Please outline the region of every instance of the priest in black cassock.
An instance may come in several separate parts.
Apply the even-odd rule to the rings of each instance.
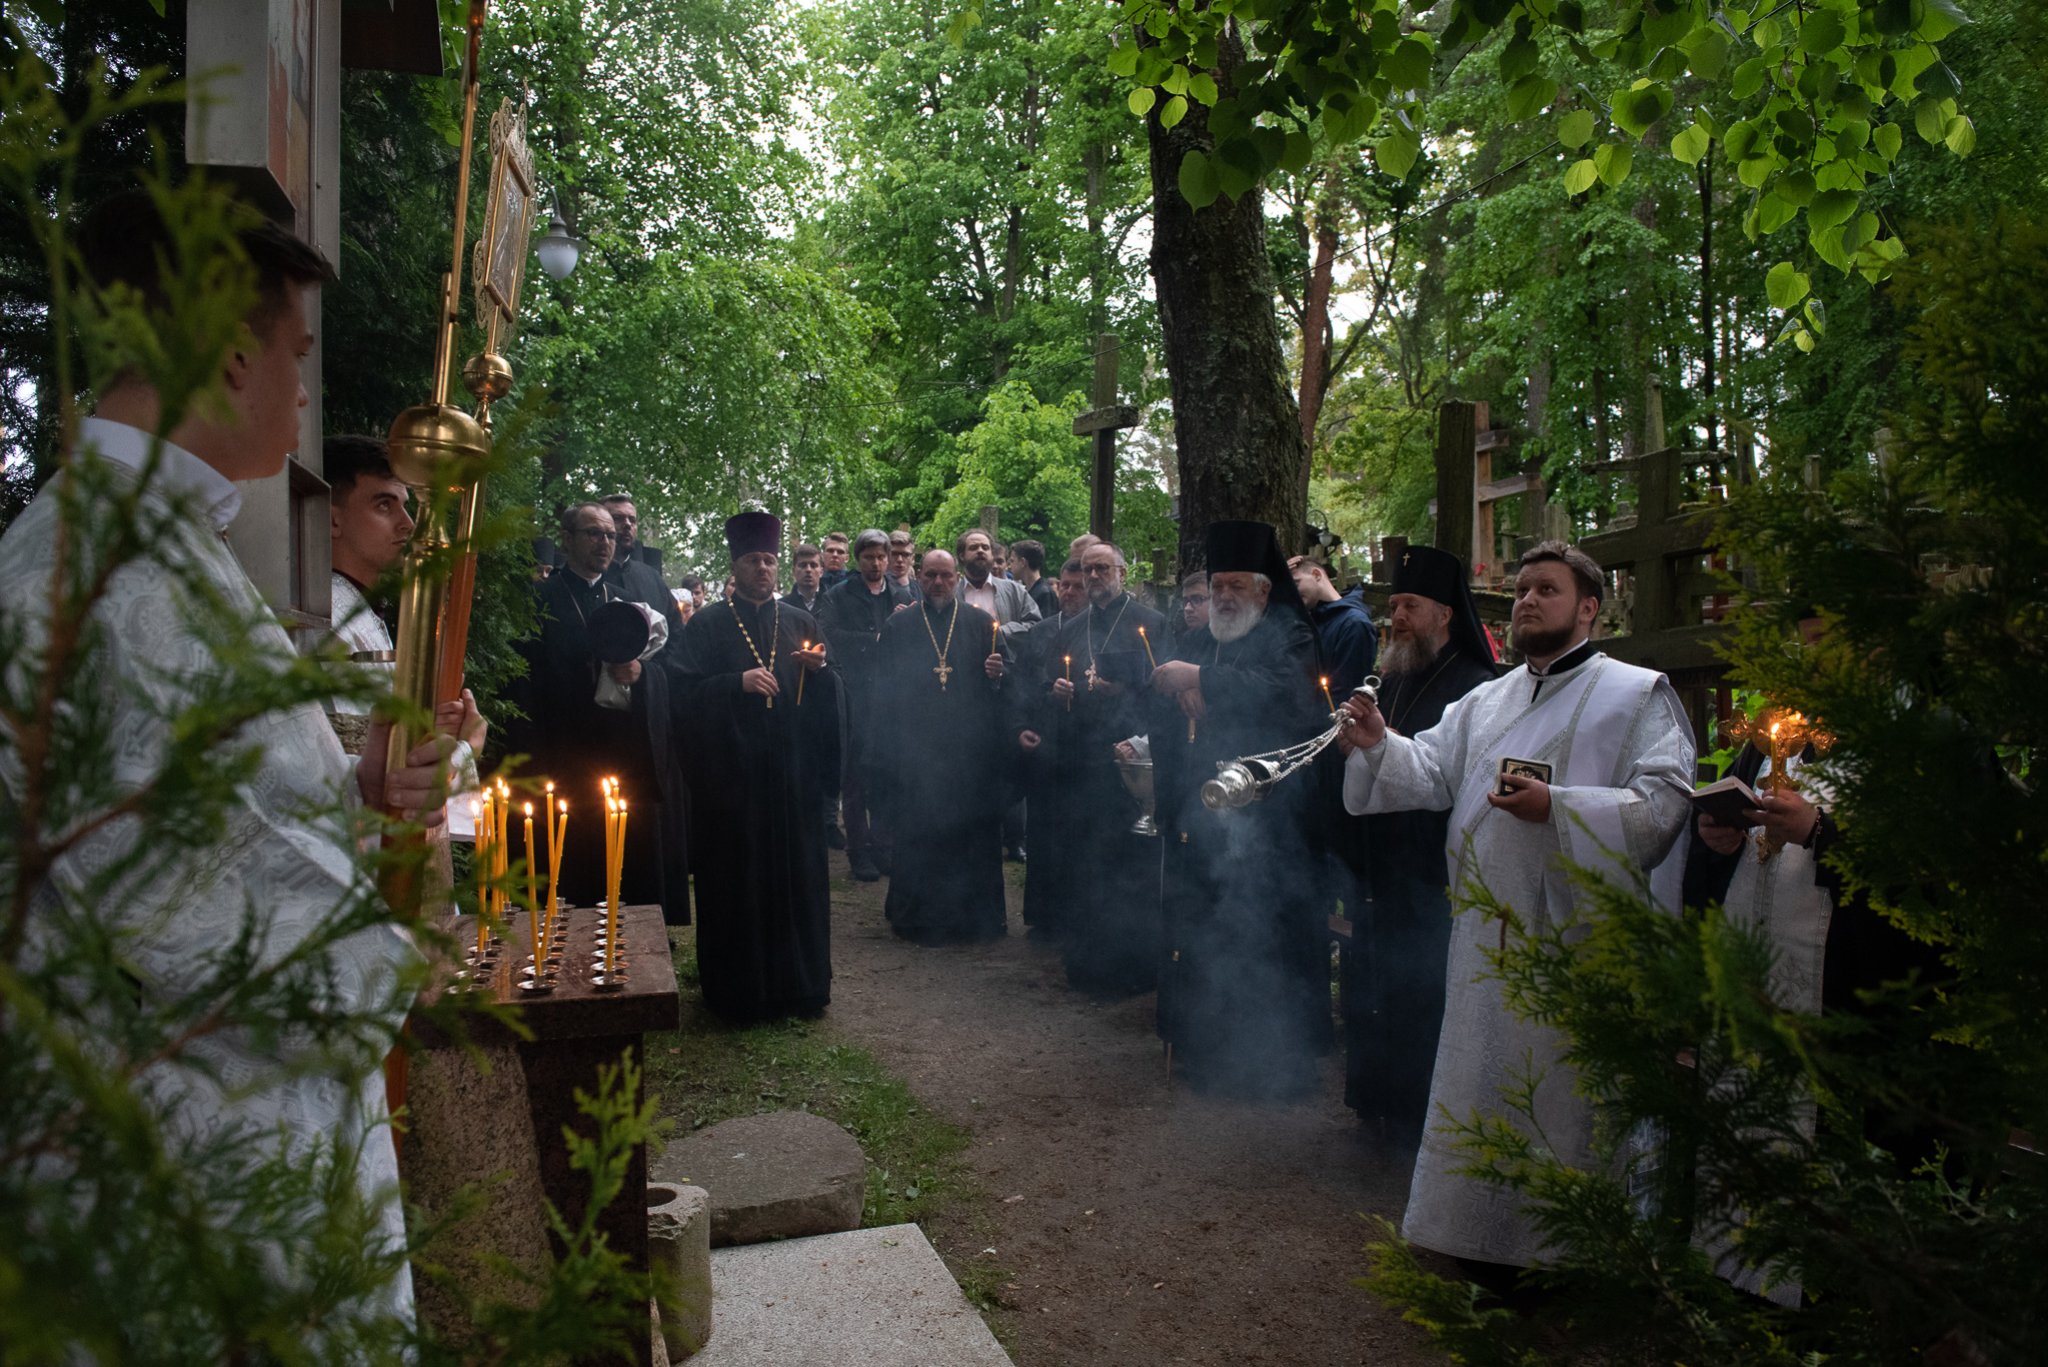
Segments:
[[[880,717],[878,766],[897,843],[884,913],[898,936],[926,945],[987,942],[1007,933],[1001,862],[1001,823],[1008,758],[1000,689],[1006,663],[996,643],[994,617],[955,598],[958,573],[951,553],[927,550],[918,574],[920,602],[887,620],[878,645],[881,689],[889,704]]]
[[[1430,1083],[1445,1006],[1447,954],[1453,925],[1444,852],[1450,812],[1405,811],[1344,818],[1346,840],[1362,843],[1371,897],[1351,912],[1352,936],[1340,959],[1341,1003],[1347,1050],[1346,1101],[1386,1144],[1411,1150],[1419,1145],[1425,1125]],[[1404,548],[1392,574],[1389,618],[1379,664],[1383,676],[1378,703],[1390,726],[1410,736],[1435,726],[1448,705],[1496,675],[1496,664],[1470,591],[1466,567],[1455,555],[1423,545]]]
[[[781,526],[774,516],[755,511],[731,518],[725,526],[736,592],[730,601],[710,604],[696,614],[683,634],[678,669],[682,708],[693,719],[686,767],[691,793],[691,844],[700,854],[695,866],[700,977],[706,1002],[722,1019],[743,1022],[816,1015],[828,1005],[830,984],[829,888],[823,824],[816,817],[823,796],[837,790],[840,747],[838,677],[826,664],[819,625],[811,615],[776,594]]]
[[[1004,690],[1010,702],[1032,832],[1032,854],[1026,866],[1022,916],[1033,941],[1056,941],[1065,931],[1074,873],[1072,815],[1064,795],[1073,787],[1068,772],[1079,750],[1067,740],[1073,714],[1052,699],[1051,684],[1072,668],[1063,657],[1060,639],[1065,626],[1085,614],[1089,606],[1079,560],[1069,560],[1057,578],[1054,609],[1036,622],[1015,626],[1005,641],[1015,659]]]
[[[1160,861],[1158,837],[1136,834],[1131,827],[1142,812],[1121,779],[1116,745],[1147,730],[1147,686],[1163,635],[1164,617],[1125,592],[1125,563],[1117,547],[1101,541],[1084,549],[1080,560],[1090,608],[1062,629],[1056,645],[1063,669],[1049,686],[1060,761],[1056,772],[1065,858],[1075,875],[1067,880],[1063,956],[1070,985],[1082,991],[1111,997],[1150,991],[1157,983],[1161,938],[1159,901]]]
[[[620,892],[625,903],[660,903],[667,924],[688,924],[690,913],[684,783],[671,748],[671,671],[664,657],[680,647],[672,638],[659,654],[625,663],[606,664],[598,657],[607,619],[621,610],[606,605],[635,600],[604,578],[617,540],[613,521],[603,505],[588,501],[565,510],[561,523],[566,564],[534,585],[540,620],[539,635],[518,645],[528,670],[512,689],[521,716],[508,726],[509,749],[530,756],[530,773],[555,781],[559,796],[570,804],[571,830],[560,877],[561,896],[572,905],[592,905],[603,897],[600,780],[615,777],[631,811]],[[624,707],[600,705],[596,689],[603,674],[627,694]]]
[[[1210,603],[1209,623],[1181,637],[1175,656],[1153,672],[1150,740],[1164,862],[1165,955],[1161,965],[1158,1019],[1176,1069],[1203,1090],[1250,1098],[1294,1098],[1315,1087],[1317,1056],[1330,1045],[1330,1021],[1326,916],[1321,905],[1311,823],[1321,818],[1312,774],[1296,775],[1250,806],[1218,812],[1203,807],[1199,793],[1220,762],[1307,741],[1328,727],[1329,710],[1320,693],[1315,635],[1270,525],[1229,520],[1211,525],[1205,537]]]

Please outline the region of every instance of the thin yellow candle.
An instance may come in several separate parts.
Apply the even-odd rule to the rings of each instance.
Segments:
[[[473,862],[475,867],[477,887],[477,926],[476,955],[481,956],[487,947],[488,877],[487,856],[488,846],[488,793],[484,797],[471,800],[474,844]]]
[[[1148,666],[1154,669],[1158,668],[1145,627],[1140,625],[1137,630],[1143,644],[1148,661]]]
[[[796,697],[796,705],[800,707],[802,702],[804,686],[809,670],[800,665],[798,674],[799,682]],[[809,640],[805,640],[802,644],[803,652],[809,653],[813,647]]]
[[[1333,713],[1336,709],[1329,688],[1329,682],[1327,676],[1322,676],[1319,680],[1321,688],[1325,695],[1326,703]]]
[[[999,651],[999,636],[1000,626],[998,622],[992,621],[991,628],[991,656]]]
[[[545,824],[546,845],[548,854],[549,886],[553,885],[557,858],[554,815],[555,807],[555,785],[551,779],[544,784],[544,800],[541,807]]]
[[[497,787],[495,839],[494,877],[499,881],[496,898],[501,921],[507,904],[507,893],[502,883],[509,873],[509,818],[511,805],[509,784],[500,779]]]
[[[534,838],[533,804],[529,802],[523,804],[523,827],[526,875],[526,897],[529,914],[529,949],[536,957],[537,964],[540,951],[540,907],[537,884],[538,862]]]
[[[546,916],[543,923],[543,952],[544,958],[552,951],[557,933],[557,921],[560,915],[559,892],[559,876],[562,856],[565,848],[568,803],[564,800],[557,800],[554,816],[550,820],[550,867]]]
[[[1071,654],[1063,656],[1065,682],[1071,683]],[[1070,695],[1065,702],[1066,710],[1071,711],[1072,699]]]
[[[627,804],[623,798],[618,801],[616,847],[618,853],[613,863],[609,893],[609,910],[605,970],[608,979],[614,972],[620,932],[619,921],[620,888],[623,850],[628,814]]]

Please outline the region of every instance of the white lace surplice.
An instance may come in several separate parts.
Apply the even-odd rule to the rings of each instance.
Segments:
[[[1647,871],[1659,902],[1675,908],[1696,752],[1679,699],[1664,677],[1596,654],[1577,668],[1549,675],[1534,702],[1536,678],[1520,668],[1452,703],[1437,726],[1412,738],[1395,735],[1346,761],[1345,804],[1353,814],[1416,809],[1454,811],[1447,852],[1455,891],[1467,879],[1484,885],[1531,930],[1547,929],[1571,918],[1574,893],[1563,865],[1566,860],[1626,879]],[[1503,1116],[1528,1129],[1503,1098],[1528,1070],[1541,1074],[1534,1107],[1541,1143],[1569,1164],[1590,1165],[1594,1108],[1576,1093],[1555,1033],[1511,1012],[1486,955],[1500,944],[1500,922],[1475,909],[1457,913],[1447,965],[1447,1003],[1431,1087],[1431,1125],[1417,1157],[1402,1233],[1417,1244],[1458,1257],[1525,1266],[1542,1260],[1544,1245],[1513,1192],[1460,1175],[1472,1161],[1447,1126],[1482,1114]],[[1545,824],[1526,822],[1484,804],[1503,756],[1552,764],[1552,816]]]
[[[259,961],[274,964],[360,890],[353,839],[339,805],[355,789],[352,769],[317,703],[264,715],[241,729],[232,743],[259,748],[262,760],[227,815],[227,830],[220,842],[150,862],[147,882],[131,879],[96,909],[129,937],[125,947],[142,992],[167,996],[193,987],[254,911],[262,920]],[[266,1053],[241,1031],[205,1036],[190,1047],[219,1077],[159,1064],[139,1081],[164,1109],[173,1132],[204,1134],[237,1125],[277,1134],[287,1153],[310,1153],[314,1144],[361,1145],[357,1183],[392,1241],[404,1234],[382,1072],[374,1066],[351,1086],[317,1069],[289,1077],[286,1065],[311,1063],[313,1042],[289,1037]],[[105,642],[84,676],[100,694],[118,792],[132,792],[153,780],[166,763],[170,719],[189,703],[191,686],[217,671],[215,645],[187,626],[186,590],[157,565],[137,562],[116,573],[96,611]],[[60,512],[54,484],[0,538],[0,607],[28,629],[27,647],[6,666],[29,669],[48,638],[48,593]],[[385,1036],[394,1037],[404,1015],[391,990],[413,947],[398,929],[381,925],[346,938],[328,954],[335,1008],[381,1012]],[[255,643],[285,661],[293,647],[214,527],[197,515],[181,524],[170,558],[196,571],[209,592],[256,626]],[[52,881],[73,891],[131,851],[138,832],[134,821],[117,821],[81,841],[59,861]],[[94,421],[81,434],[87,441],[98,428],[114,465],[138,465],[136,431]],[[38,896],[28,953],[57,934],[62,900],[48,887]],[[152,490],[196,487],[177,462],[199,463],[187,453],[169,447]],[[0,760],[0,776],[17,797],[23,789],[18,755],[9,749]],[[389,1307],[410,1314],[411,1278],[403,1272],[388,1289]]]

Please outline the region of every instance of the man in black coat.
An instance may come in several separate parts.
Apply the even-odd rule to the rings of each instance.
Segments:
[[[690,785],[700,975],[706,1002],[720,1016],[734,1023],[819,1014],[828,1003],[830,982],[829,885],[819,798],[838,787],[839,717],[837,672],[828,668],[818,623],[792,600],[776,598],[780,522],[768,513],[742,513],[725,524],[736,588],[732,602],[712,604],[694,617],[682,641],[678,669],[681,699],[692,722],[692,745],[685,761]]]
[[[541,634],[520,644],[528,673],[515,687],[515,700],[525,716],[511,726],[510,749],[530,755],[530,772],[555,781],[560,796],[570,803],[570,831],[559,884],[565,901],[588,906],[601,899],[604,867],[599,780],[615,776],[631,810],[621,896],[628,902],[659,902],[670,925],[689,923],[687,844],[682,780],[671,751],[671,674],[660,658],[606,664],[598,656],[598,634],[605,605],[635,600],[605,580],[617,534],[611,517],[600,503],[587,502],[564,511],[561,529],[567,563],[536,586]],[[628,696],[624,707],[606,706],[598,698],[599,679],[605,676]]]
[[[684,624],[673,593],[660,570],[653,549],[643,545],[638,538],[639,519],[634,501],[627,494],[615,493],[602,500],[605,511],[611,515],[617,539],[612,559],[605,571],[606,580],[625,600],[642,602],[660,612],[669,624],[669,645],[656,658],[673,679],[675,648]]]
[[[842,765],[842,811],[851,876],[860,881],[877,881],[890,854],[883,793],[877,788],[873,759],[874,737],[895,700],[883,698],[879,678],[878,644],[884,627],[898,609],[910,606],[915,596],[888,581],[889,537],[877,528],[859,533],[855,555],[858,572],[821,597],[819,620],[846,694],[847,748]]]
[[[1339,958],[1342,1013],[1347,1050],[1346,1103],[1391,1147],[1417,1148],[1426,1122],[1429,1089],[1445,1005],[1445,974],[1452,924],[1445,854],[1449,812],[1410,811],[1341,818],[1339,844],[1362,852],[1370,899],[1348,910],[1353,936]],[[1448,705],[1497,674],[1490,644],[1479,622],[1464,564],[1453,554],[1425,546],[1409,546],[1393,570],[1387,643],[1378,657],[1383,679],[1377,703],[1391,726],[1410,736],[1436,725]]]

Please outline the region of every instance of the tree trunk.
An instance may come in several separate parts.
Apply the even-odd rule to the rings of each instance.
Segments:
[[[1183,572],[1199,563],[1206,526],[1220,519],[1255,519],[1275,526],[1285,551],[1301,549],[1308,493],[1300,415],[1292,392],[1273,303],[1276,288],[1266,248],[1262,197],[1256,188],[1234,203],[1222,197],[1205,209],[1193,210],[1177,188],[1180,165],[1188,150],[1212,151],[1204,107],[1191,103],[1186,118],[1171,131],[1160,126],[1156,112],[1148,118],[1150,170],[1154,194],[1154,238],[1150,257],[1173,401],[1180,487],[1180,562]],[[1243,57],[1242,42],[1234,32],[1225,35],[1217,79],[1227,91],[1230,73]]]
[[[1108,330],[1107,313],[1109,258],[1105,227],[1106,216],[1103,204],[1104,178],[1107,153],[1105,145],[1099,142],[1088,145],[1083,156],[1085,179],[1084,212],[1087,235],[1089,298],[1089,326],[1091,334],[1100,335]]]
[[[1324,182],[1323,193],[1315,203],[1314,253],[1304,305],[1301,377],[1298,403],[1305,461],[1312,457],[1320,411],[1327,392],[1331,326],[1328,312],[1339,236],[1336,230],[1338,170],[1333,162]]]

